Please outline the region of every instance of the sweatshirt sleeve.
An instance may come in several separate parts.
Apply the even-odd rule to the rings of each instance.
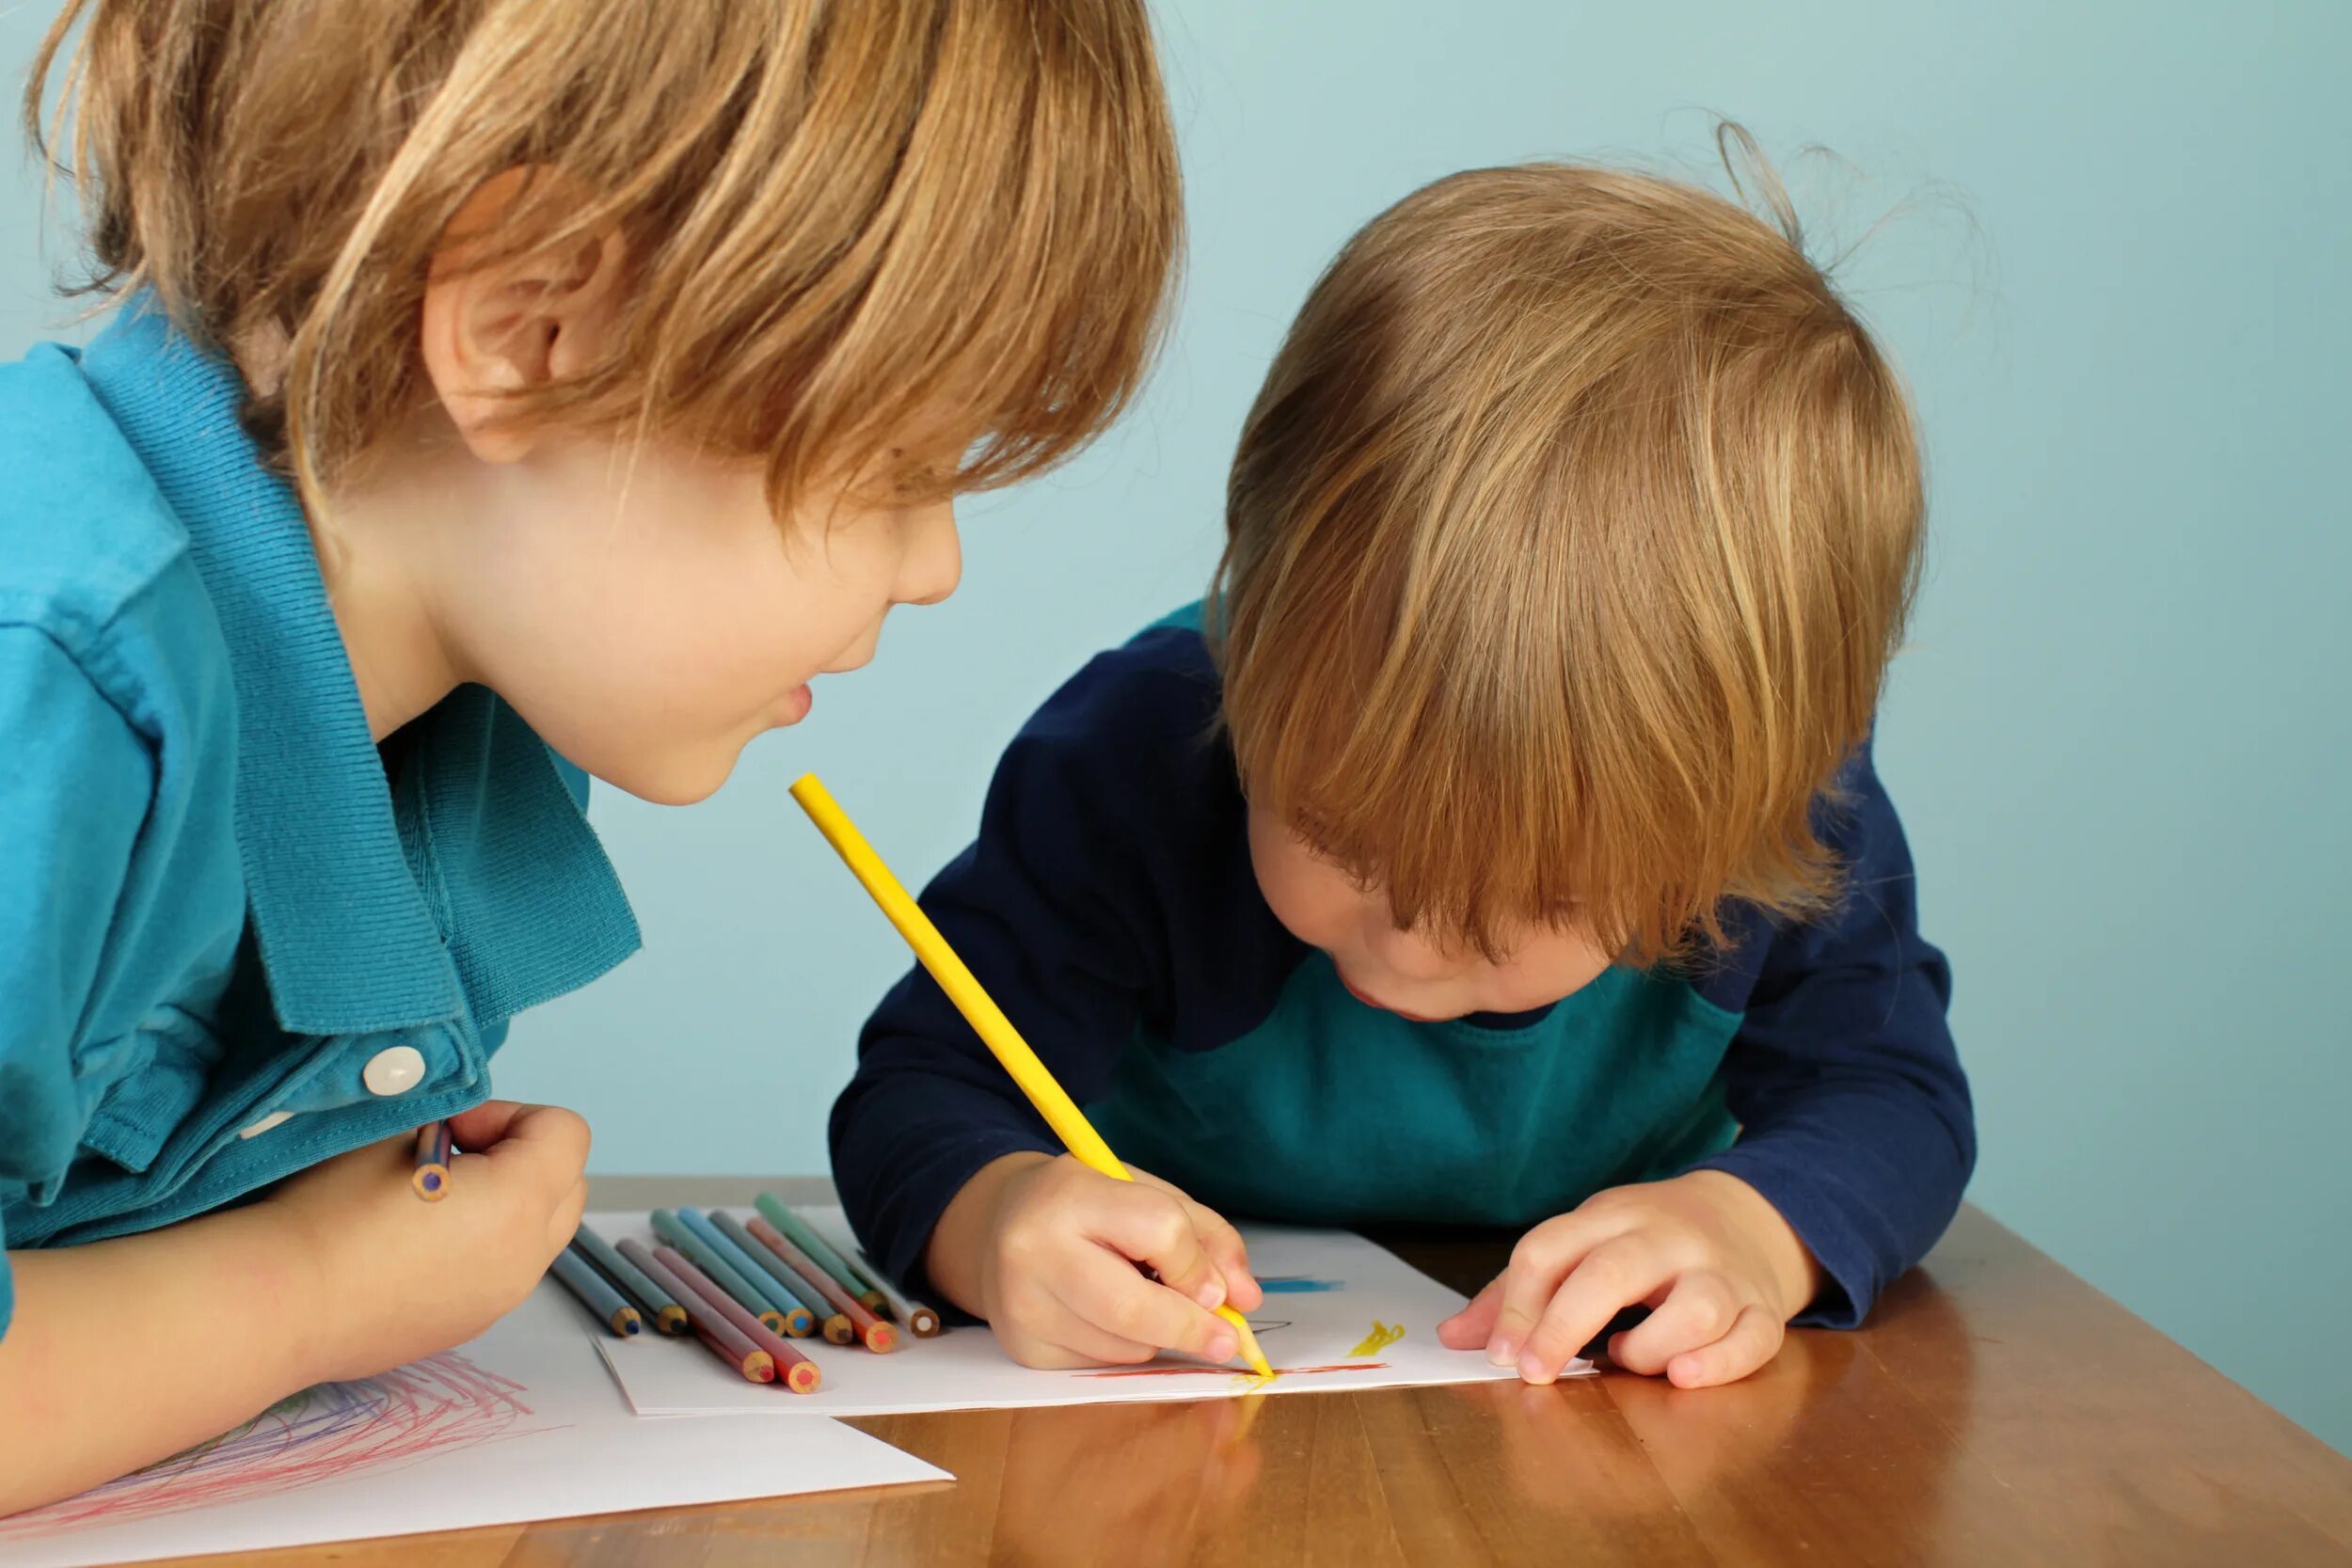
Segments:
[[[49,1202],[75,1156],[89,1114],[76,1053],[104,979],[106,947],[123,905],[127,874],[153,795],[153,762],[148,748],[72,658],[40,631],[21,626],[0,626],[0,734],[13,738],[0,752],[0,1200]],[[5,1255],[0,1253],[0,1335],[12,1318],[13,1291]]]
[[[1034,716],[1002,757],[986,796],[977,838],[926,888],[919,902],[953,948],[1072,1097],[1082,1105],[1104,1095],[1117,1061],[1165,985],[1166,941],[1155,933],[1148,844],[1152,746],[1120,651],[1096,658]],[[954,1195],[985,1163],[1016,1150],[1059,1151],[1058,1142],[926,971],[914,968],[887,993],[860,1034],[857,1070],[834,1107],[829,1132],[834,1178],[848,1216],[872,1258],[893,1275],[923,1289],[922,1258],[934,1224]]]
[[[1699,1164],[1746,1180],[1776,1207],[1811,1251],[1824,1274],[1822,1291],[1798,1322],[1837,1328],[1859,1325],[1885,1285],[1919,1261],[1949,1225],[1973,1168],[1977,1146],[1969,1091],[1947,1020],[1951,977],[1946,958],[1919,934],[1915,871],[1901,828],[1865,749],[1840,781],[1839,799],[1824,815],[1827,843],[1845,860],[1847,883],[1841,903],[1824,917],[1769,930],[1743,1019],[1725,1060],[1729,1105],[1741,1129],[1732,1148]]]

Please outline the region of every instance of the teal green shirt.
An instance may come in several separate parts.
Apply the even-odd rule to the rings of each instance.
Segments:
[[[85,353],[44,344],[0,377],[0,1240],[9,1248],[72,1243],[167,1224],[234,1200],[318,1161],[476,1104],[489,1093],[489,1059],[518,1010],[584,984],[634,950],[637,927],[582,813],[587,784],[487,689],[464,687],[379,749],[371,736],[299,503],[242,431],[239,377],[135,301]],[[0,1265],[0,1332],[14,1303]]]
[[[1726,1105],[1719,1070],[1740,1020],[1686,984],[1615,968],[1556,1006],[1527,1016],[1422,1024],[1369,1007],[1348,995],[1327,956],[1311,951],[1288,974],[1266,1018],[1214,1051],[1191,1050],[1142,1029],[1113,1067],[1108,1090],[1089,1113],[1121,1158],[1171,1179],[1214,1209],[1311,1224],[1415,1223],[1517,1227],[1568,1210],[1603,1185],[1670,1177],[1731,1146],[1739,1129]]]

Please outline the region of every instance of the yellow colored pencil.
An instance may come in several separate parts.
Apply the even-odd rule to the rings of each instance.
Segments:
[[[1134,1180],[1090,1123],[815,775],[808,773],[790,787],[791,794],[973,1028],[1072,1154],[1089,1168],[1117,1180]],[[1260,1377],[1273,1374],[1250,1327],[1239,1312],[1227,1305],[1215,1310],[1235,1329],[1244,1357]]]

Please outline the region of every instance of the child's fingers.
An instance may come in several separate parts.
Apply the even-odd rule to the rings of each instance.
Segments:
[[[1244,1311],[1262,1306],[1263,1294],[1249,1267],[1247,1245],[1236,1227],[1211,1209],[1187,1197],[1181,1197],[1194,1223],[1196,1236],[1225,1283],[1227,1303]]]
[[[453,1140],[496,1168],[515,1171],[541,1183],[551,1205],[567,1196],[581,1175],[591,1145],[588,1124],[575,1113],[559,1107],[490,1101],[451,1119]]]
[[[1150,1266],[1167,1289],[1206,1309],[1223,1304],[1228,1293],[1224,1278],[1202,1243],[1185,1204],[1162,1187],[1129,1185],[1117,1190],[1092,1214],[1088,1228],[1093,1238],[1131,1259]]]
[[[1538,1323],[1543,1321],[1564,1281],[1587,1255],[1612,1234],[1614,1223],[1583,1213],[1570,1213],[1534,1227],[1516,1245],[1502,1282],[1501,1299],[1486,1351],[1491,1363],[1500,1367],[1518,1364]],[[1578,1339],[1564,1355],[1572,1354],[1585,1341]]]
[[[1264,1294],[1250,1271],[1246,1243],[1235,1227],[1213,1210],[1179,1193],[1178,1197],[1190,1215],[1199,1243],[1223,1279],[1227,1303],[1244,1311],[1262,1306]]]
[[[1119,1338],[1095,1327],[1056,1303],[1038,1325],[1015,1331],[999,1331],[999,1339],[1017,1365],[1039,1370],[1063,1370],[1109,1365],[1132,1365],[1148,1360],[1156,1353],[1152,1347]]]
[[[507,1136],[509,1128],[534,1107],[526,1103],[490,1099],[447,1119],[453,1137],[461,1148],[475,1151],[485,1150]]]
[[[1491,1281],[1459,1312],[1442,1322],[1438,1328],[1440,1342],[1451,1350],[1470,1350],[1482,1348],[1489,1342],[1501,1308],[1505,1275],[1499,1275]]]
[[[1578,1260],[1528,1336],[1517,1364],[1524,1380],[1539,1385],[1554,1381],[1565,1363],[1578,1354],[1621,1307],[1643,1300],[1673,1275],[1672,1267],[1660,1248],[1633,1238],[1617,1238],[1596,1246]]]
[[[1097,1366],[1132,1366],[1150,1361],[1161,1353],[1157,1346],[1110,1333],[1059,1304],[1044,1333],[1079,1365]]]
[[[1163,1284],[1149,1280],[1110,1252],[1094,1250],[1092,1257],[1052,1287],[1063,1305],[1077,1317],[1113,1338],[1149,1347],[1170,1349],[1216,1362],[1230,1360],[1238,1351],[1237,1337],[1227,1323]]]
[[[1733,1382],[1751,1374],[1772,1359],[1785,1338],[1786,1325],[1762,1307],[1750,1306],[1742,1309],[1727,1334],[1714,1343],[1673,1357],[1665,1368],[1668,1378],[1677,1387],[1693,1388]]]
[[[1703,1271],[1686,1274],[1675,1282],[1665,1299],[1642,1323],[1613,1338],[1607,1352],[1619,1368],[1644,1375],[1659,1375],[1678,1354],[1715,1343],[1733,1327],[1742,1305],[1720,1275]]]

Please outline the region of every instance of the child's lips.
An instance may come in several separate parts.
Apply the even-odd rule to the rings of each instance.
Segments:
[[[804,682],[786,694],[780,706],[780,725],[797,724],[806,717],[813,707],[813,692],[809,684]]]
[[[1343,986],[1354,999],[1369,1006],[1391,1013],[1407,1022],[1421,1023],[1442,1022],[1438,1019],[1414,1013],[1382,1002],[1360,990],[1341,972],[1340,978]]]

